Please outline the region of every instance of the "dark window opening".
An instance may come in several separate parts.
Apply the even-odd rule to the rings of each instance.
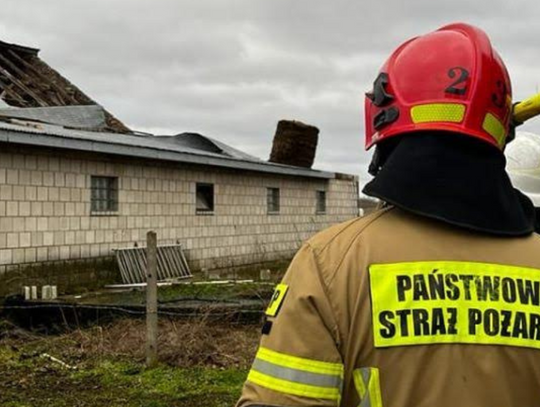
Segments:
[[[196,183],[196,213],[208,213],[214,211],[214,184],[208,184]]]
[[[319,214],[325,214],[326,212],[326,191],[316,191],[316,212]]]
[[[91,176],[91,212],[95,213],[102,212],[118,212],[118,177],[111,177]]]
[[[273,213],[273,214],[281,212],[280,211],[280,192],[279,188],[267,188],[267,209],[268,213]]]

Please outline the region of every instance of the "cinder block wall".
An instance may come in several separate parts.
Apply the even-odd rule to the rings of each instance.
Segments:
[[[269,175],[251,172],[133,160],[67,152],[2,149],[0,153],[0,281],[30,265],[72,260],[91,259],[110,256],[114,248],[144,246],[146,231],[156,230],[160,244],[180,242],[185,248],[193,270],[236,267],[291,258],[302,242],[320,230],[358,215],[357,203],[358,193],[357,179],[350,177],[328,180]],[[92,175],[119,177],[119,211],[114,216],[90,215],[90,182]],[[215,187],[215,210],[213,215],[196,215],[196,182],[214,183]],[[280,187],[281,209],[278,215],[267,215],[266,187]],[[316,190],[327,190],[327,214],[316,214]]]

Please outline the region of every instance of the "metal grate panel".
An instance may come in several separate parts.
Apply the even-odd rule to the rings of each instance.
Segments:
[[[180,245],[166,245],[157,247],[157,265],[158,281],[173,279],[180,279],[192,277],[187,261]],[[116,258],[124,284],[129,284],[142,283],[146,282],[146,270],[147,264],[145,248],[127,248],[125,249],[118,249],[114,250]]]

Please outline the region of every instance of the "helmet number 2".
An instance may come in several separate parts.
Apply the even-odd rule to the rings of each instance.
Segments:
[[[452,67],[448,72],[448,76],[452,79],[456,78],[457,74],[459,76],[452,84],[445,89],[445,93],[449,93],[455,95],[465,95],[467,88],[467,83],[469,76],[469,72],[465,68],[461,67]]]

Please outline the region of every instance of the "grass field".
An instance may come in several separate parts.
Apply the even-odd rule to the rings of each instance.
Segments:
[[[185,300],[189,299],[200,300],[223,300],[232,301],[244,299],[260,299],[264,304],[269,300],[273,292],[275,286],[275,282],[267,282],[263,283],[221,284],[181,284],[165,287],[160,287],[158,291],[158,301],[162,304],[169,304],[179,300]],[[64,300],[73,300],[79,303],[96,303],[130,305],[144,305],[146,301],[146,294],[144,289],[118,292],[110,290],[89,293],[75,300],[75,296],[64,297]]]
[[[0,407],[59,407],[70,406],[143,407],[206,406],[210,407],[233,406],[238,397],[258,342],[259,333],[257,326],[236,326],[225,323],[216,325],[205,322],[203,318],[196,321],[187,322],[161,321],[160,326],[159,348],[160,352],[160,363],[158,367],[149,370],[144,367],[144,322],[134,320],[120,320],[106,327],[95,327],[55,336],[42,336],[22,330],[5,322],[0,322]]]

